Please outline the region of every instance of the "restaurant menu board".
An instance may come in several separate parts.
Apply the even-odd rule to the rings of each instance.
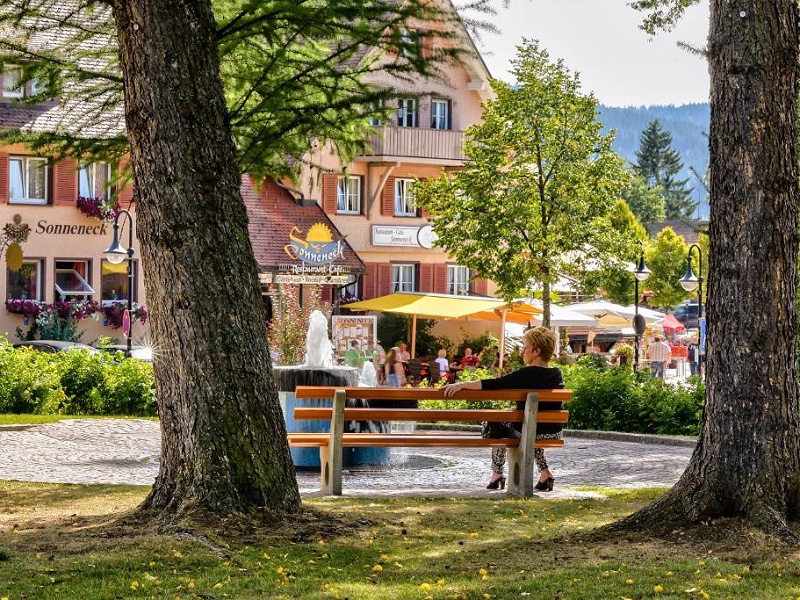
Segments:
[[[334,315],[332,318],[332,341],[335,353],[341,357],[350,346],[350,341],[354,340],[358,341],[358,348],[363,351],[367,350],[368,346],[368,341],[376,342],[376,334],[377,316],[350,316]]]

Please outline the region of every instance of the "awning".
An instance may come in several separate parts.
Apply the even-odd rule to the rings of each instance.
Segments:
[[[427,318],[450,319],[498,320],[502,323],[500,355],[501,367],[504,353],[504,330],[507,317],[513,313],[513,318],[525,322],[534,315],[542,312],[541,308],[523,301],[506,302],[498,299],[468,296],[426,293],[397,292],[392,294],[358,302],[342,305],[342,308],[363,311],[373,311],[412,315],[411,356],[415,358],[416,321],[418,317]]]
[[[507,306],[505,301],[491,298],[437,294],[412,293],[408,292],[398,292],[391,294],[371,299],[342,305],[341,307],[353,310],[386,312],[390,313],[414,315],[424,318],[455,319],[469,316],[484,311],[490,311]]]

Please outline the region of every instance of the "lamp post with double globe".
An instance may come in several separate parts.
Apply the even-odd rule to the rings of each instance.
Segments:
[[[128,281],[127,292],[127,317],[126,348],[126,357],[130,358],[132,351],[132,332],[130,331],[133,307],[133,287],[134,283],[133,266],[133,257],[134,253],[133,244],[133,223],[131,213],[127,210],[121,209],[115,218],[113,225],[113,237],[111,245],[104,252],[108,261],[113,264],[120,264],[127,256],[127,277]],[[120,227],[120,219],[124,214],[127,219],[128,231],[128,247],[121,246],[119,233]]]
[[[697,301],[698,303],[698,321],[699,337],[702,333],[701,324],[703,315],[702,294],[702,286],[703,282],[702,271],[702,250],[698,244],[690,244],[687,254],[687,267],[685,275],[679,281],[684,290],[691,292],[697,289],[698,293]],[[695,275],[692,266],[692,254],[693,250],[697,250],[698,260],[698,275]],[[702,362],[700,358],[699,348],[698,353],[697,373],[702,377]],[[702,340],[698,339],[698,343]]]

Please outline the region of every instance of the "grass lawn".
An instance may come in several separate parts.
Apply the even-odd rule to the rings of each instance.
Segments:
[[[175,598],[450,599],[518,598],[549,599],[732,598],[787,599],[800,597],[800,556],[794,548],[777,545],[733,520],[691,530],[676,529],[666,540],[641,535],[609,536],[593,532],[597,527],[629,513],[660,495],[664,490],[597,490],[609,495],[605,500],[570,500],[494,498],[486,499],[333,498],[305,500],[305,511],[285,521],[269,523],[269,519],[251,527],[220,521],[205,531],[166,535],[133,518],[130,511],[144,499],[149,487],[56,485],[0,481],[0,598]]]

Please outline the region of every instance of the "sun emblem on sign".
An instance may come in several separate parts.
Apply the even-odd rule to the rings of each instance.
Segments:
[[[316,223],[310,227],[307,233],[306,241],[310,243],[317,242],[323,242],[325,243],[333,241],[333,236],[331,231],[324,223]]]

